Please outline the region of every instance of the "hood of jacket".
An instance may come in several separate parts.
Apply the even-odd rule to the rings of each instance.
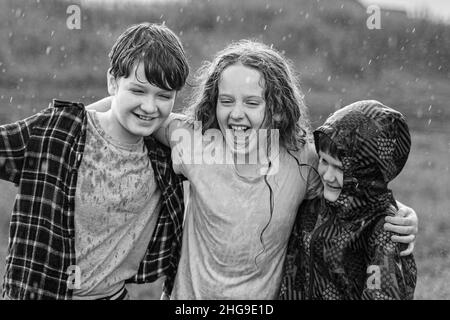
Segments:
[[[330,116],[323,125],[313,132],[317,151],[319,153],[318,142],[324,134],[336,144],[343,166],[343,187],[337,201],[327,203],[336,209],[339,216],[346,218],[358,216],[364,216],[375,211],[384,210],[391,204],[395,205],[392,194],[387,185],[401,172],[407,160],[411,145],[411,138],[405,117],[401,113],[374,100],[359,101],[340,109]]]

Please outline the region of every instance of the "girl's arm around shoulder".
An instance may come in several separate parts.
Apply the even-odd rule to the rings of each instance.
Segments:
[[[392,233],[383,229],[384,221],[383,218],[378,221],[369,237],[368,242],[369,249],[371,256],[367,269],[367,274],[365,286],[362,295],[362,299],[383,300],[400,300],[413,299],[417,276],[417,271],[415,261],[413,255],[401,257],[400,253],[402,244],[391,241]]]
[[[190,123],[186,116],[181,114],[171,113],[168,118],[152,135],[156,140],[165,145],[171,147],[173,168],[177,174],[181,174],[187,177],[184,165],[191,163],[193,146],[195,142],[194,133],[194,125]],[[202,137],[200,132],[199,140]]]
[[[418,232],[418,217],[414,209],[406,206],[398,201],[396,201],[397,205],[399,209],[395,215],[391,216],[390,215],[386,216],[385,230],[393,232],[395,234],[391,237],[395,242],[404,243],[408,244],[408,248],[400,253],[403,256],[413,253],[414,248],[415,244],[415,239]]]
[[[95,102],[86,106],[86,109],[89,110],[94,110],[98,112],[104,112],[108,111],[111,107],[112,98],[113,97],[109,96]]]
[[[175,142],[180,142],[180,138],[185,139],[191,138],[193,133],[193,127],[188,121],[186,116],[182,114],[175,113],[171,113],[168,117],[156,131],[152,135],[160,142],[167,146],[172,148],[175,146]]]

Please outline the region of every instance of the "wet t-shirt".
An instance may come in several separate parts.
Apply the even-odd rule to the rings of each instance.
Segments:
[[[151,238],[160,209],[161,193],[157,186],[150,160],[143,140],[136,144],[124,144],[116,141],[102,130],[95,111],[89,111],[86,141],[83,157],[78,174],[75,205],[75,240],[77,265],[81,273],[81,288],[74,290],[74,299],[94,299],[109,296],[121,289],[125,280],[135,275]]]
[[[186,161],[192,159],[182,155],[193,154],[193,158],[202,159],[208,154],[225,154],[230,151],[220,139],[209,141],[203,137],[192,142],[186,139],[171,143],[175,171],[186,176],[190,183],[190,191],[186,206],[182,251],[171,299],[275,299],[278,293],[288,241],[299,205],[305,197],[313,197],[318,189],[320,182],[310,167],[316,165],[315,147],[309,143],[300,151],[291,155],[283,149],[279,152],[279,164],[276,173],[267,176],[267,180],[262,176],[243,176],[233,163],[206,164],[205,161]],[[299,166],[293,155],[305,166]],[[192,130],[186,125],[186,130]]]

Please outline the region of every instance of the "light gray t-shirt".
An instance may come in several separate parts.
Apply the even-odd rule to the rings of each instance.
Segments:
[[[77,265],[81,271],[81,288],[74,291],[73,299],[95,299],[112,295],[124,285],[124,281],[137,273],[139,265],[144,256],[155,227],[160,208],[161,193],[157,186],[150,160],[143,140],[136,144],[124,144],[116,141],[102,130],[95,111],[88,111],[88,121],[86,141],[83,157],[78,174],[75,204],[75,240]]]
[[[210,152],[211,142],[221,152],[230,152],[222,141],[207,142],[199,140],[203,147],[195,146],[196,142],[182,143],[172,143],[172,153],[175,171],[186,176],[190,183],[190,192],[186,206],[182,251],[171,299],[275,299],[278,293],[287,245],[298,207],[308,192],[312,198],[317,192],[320,181],[310,168],[306,167],[299,168],[295,159],[283,149],[279,156],[279,168],[276,174],[267,176],[268,181],[273,191],[273,214],[270,218],[270,192],[263,176],[245,177],[238,172],[234,164],[187,164],[181,155],[187,152]],[[303,150],[295,154],[300,162],[315,166],[316,158],[313,144],[307,144]]]

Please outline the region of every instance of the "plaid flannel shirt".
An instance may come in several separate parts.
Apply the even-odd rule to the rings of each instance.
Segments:
[[[2,295],[7,295],[12,299],[71,299],[73,292],[74,269],[76,271],[74,216],[74,209],[77,173],[82,159],[86,135],[87,118],[83,104],[54,100],[52,106],[35,115],[15,123],[0,126],[0,178],[13,182],[19,186],[11,218],[8,250]],[[151,282],[164,275],[168,276],[165,289],[170,292],[180,253],[184,209],[182,179],[173,172],[169,149],[161,145],[151,137],[145,141],[157,182],[162,194],[162,206],[155,230],[137,274],[126,282],[138,283]]]

